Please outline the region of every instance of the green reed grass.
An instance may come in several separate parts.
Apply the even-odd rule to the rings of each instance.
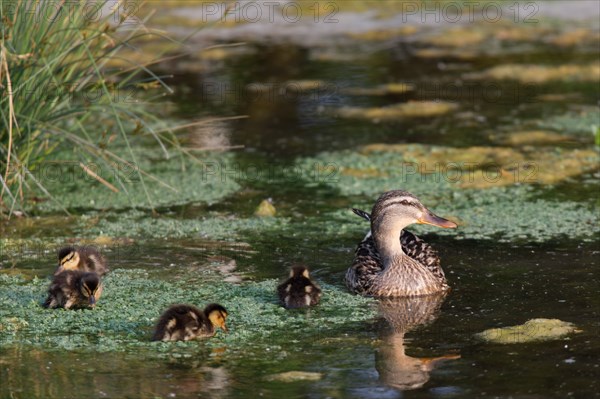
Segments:
[[[154,86],[163,95],[170,90],[159,77],[154,74],[144,65],[128,60],[130,67],[110,67],[113,61],[124,62],[118,53],[140,37],[159,34],[146,28],[139,14],[139,3],[110,1],[90,2],[11,0],[0,0],[0,212],[9,215],[22,208],[29,192],[41,192],[51,199],[51,195],[35,173],[57,150],[68,149],[75,153],[81,170],[111,190],[127,192],[126,177],[134,170],[145,190],[144,178],[153,177],[134,167],[137,163],[133,148],[137,140],[149,137],[158,142],[166,157],[170,148],[181,148],[172,130],[162,124],[157,115],[150,112],[147,106],[124,101],[123,93],[130,93],[132,88]],[[91,162],[111,172],[111,183],[86,166]],[[107,143],[119,141],[121,150],[117,154]]]

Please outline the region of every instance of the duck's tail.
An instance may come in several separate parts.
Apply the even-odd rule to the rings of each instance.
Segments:
[[[371,221],[371,215],[367,212],[354,208],[352,208],[353,213],[367,220],[367,221]]]

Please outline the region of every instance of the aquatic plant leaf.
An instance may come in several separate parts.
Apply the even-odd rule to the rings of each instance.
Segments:
[[[555,319],[549,319],[539,318],[530,320],[521,325],[499,328],[489,329],[475,335],[477,338],[490,343],[509,344],[525,343],[539,341],[544,341],[558,339],[576,331],[576,327],[571,323]]]

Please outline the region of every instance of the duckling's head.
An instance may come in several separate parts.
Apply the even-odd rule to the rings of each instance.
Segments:
[[[79,289],[81,293],[84,297],[88,298],[90,307],[94,307],[96,303],[96,297],[99,292],[101,285],[100,278],[96,273],[90,272],[82,275],[78,283]]]
[[[227,310],[222,306],[218,304],[213,303],[206,306],[204,310],[205,315],[208,317],[213,326],[221,328],[223,331],[227,332],[228,330],[225,324],[226,319],[228,315]]]
[[[305,266],[299,265],[295,265],[291,267],[290,272],[290,278],[300,278],[298,277],[310,278],[309,272],[307,268]]]
[[[69,246],[60,249],[58,253],[59,266],[55,274],[59,273],[66,270],[77,270],[80,261],[80,257],[79,253],[75,247]]]
[[[425,207],[418,198],[406,191],[400,190],[394,190],[382,194],[376,202],[372,210],[371,219],[372,230],[374,233],[381,228],[387,231],[399,231],[411,224],[428,224],[443,228],[457,228],[455,223],[440,217],[436,215]]]

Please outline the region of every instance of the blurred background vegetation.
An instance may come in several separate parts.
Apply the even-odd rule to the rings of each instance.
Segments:
[[[42,180],[43,174],[42,164],[49,159],[61,159],[57,152],[72,153],[75,148],[77,155],[72,160],[74,167],[82,172],[77,176],[87,176],[111,191],[118,192],[131,177],[144,184],[143,172],[135,166],[138,162],[133,150],[149,139],[155,141],[167,155],[166,147],[177,148],[177,141],[171,130],[153,110],[153,100],[173,91],[148,67],[160,59],[161,53],[153,53],[151,61],[141,61],[124,58],[120,53],[134,41],[157,37],[168,40],[163,34],[146,28],[142,22],[132,25],[130,19],[140,17],[128,14],[139,8],[123,6],[120,2],[49,2],[1,1],[0,6],[1,27],[0,48],[0,81],[2,88],[0,107],[2,126],[0,130],[0,163],[2,188],[0,198],[3,213],[11,214],[15,210],[22,211],[25,198],[35,192],[40,192],[60,203],[61,198],[54,198]],[[108,181],[97,173],[97,168],[110,170],[113,178]],[[144,103],[131,93],[145,89]],[[55,173],[62,173],[58,164]]]

